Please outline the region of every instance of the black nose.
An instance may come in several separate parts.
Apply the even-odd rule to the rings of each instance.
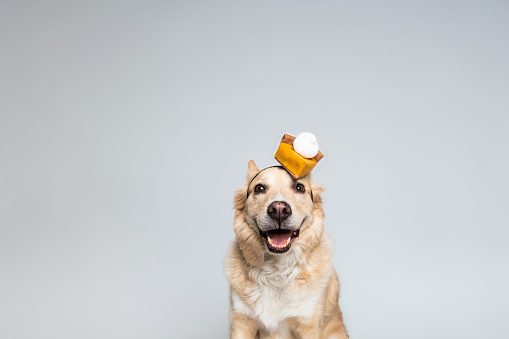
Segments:
[[[269,206],[267,212],[271,218],[279,222],[280,222],[288,218],[292,213],[291,208],[289,204],[283,201],[273,201]]]

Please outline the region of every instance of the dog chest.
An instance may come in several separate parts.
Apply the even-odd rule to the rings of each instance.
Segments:
[[[312,317],[316,305],[323,293],[319,290],[314,291],[307,288],[296,280],[294,280],[284,285],[274,284],[259,284],[250,294],[250,300],[243,300],[235,293],[232,294],[233,305],[236,311],[256,318],[269,330],[280,330],[284,325],[283,321],[288,318],[297,317]]]
[[[283,288],[271,286],[260,286],[260,295],[255,305],[255,313],[263,324],[268,328],[273,328],[277,327],[279,323],[288,318],[295,317],[311,317],[313,313],[320,294],[315,292],[309,291],[300,287],[296,282]]]

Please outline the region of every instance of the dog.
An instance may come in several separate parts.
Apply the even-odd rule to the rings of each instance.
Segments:
[[[225,274],[230,286],[230,339],[275,338],[344,339],[348,338],[338,301],[340,288],[337,275],[332,265],[331,241],[324,233],[322,201],[321,195],[323,188],[312,181],[310,175],[295,180],[283,167],[277,166],[259,170],[253,160],[249,160],[246,184],[234,194],[234,230],[236,238],[225,260]]]

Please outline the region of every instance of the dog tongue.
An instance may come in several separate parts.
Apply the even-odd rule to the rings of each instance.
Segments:
[[[284,244],[291,235],[291,231],[283,230],[278,230],[276,231],[270,231],[268,235],[273,242],[279,244]]]

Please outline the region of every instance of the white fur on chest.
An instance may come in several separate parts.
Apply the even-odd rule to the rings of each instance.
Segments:
[[[253,269],[249,274],[251,279],[258,284],[249,295],[249,300],[243,300],[235,293],[232,294],[233,306],[236,311],[257,318],[270,331],[287,331],[286,325],[283,321],[288,318],[295,317],[311,317],[314,312],[316,304],[323,295],[324,289],[320,288],[313,290],[301,282],[296,279],[300,272],[297,262],[290,257],[286,257],[287,260],[270,260],[265,262],[264,266],[258,269]]]

